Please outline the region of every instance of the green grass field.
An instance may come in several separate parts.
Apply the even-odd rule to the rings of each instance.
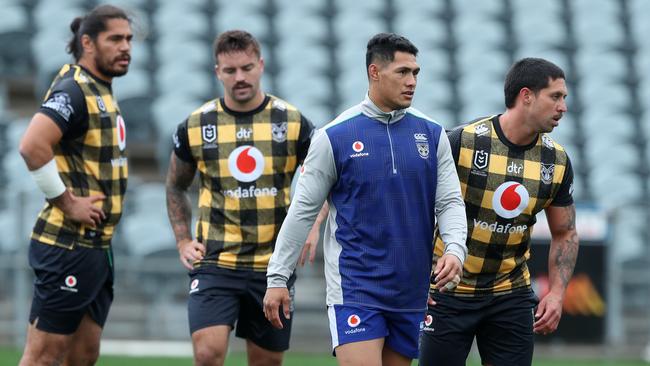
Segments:
[[[103,366],[171,366],[193,365],[191,358],[172,358],[134,357],[102,356],[96,365]],[[622,361],[610,360],[606,361],[598,360],[549,360],[537,359],[532,363],[536,366],[648,366],[648,364],[641,361]],[[297,354],[288,353],[284,363],[285,366],[333,366],[337,365],[335,359],[329,355]],[[0,365],[16,365],[20,357],[20,351],[8,348],[0,348]],[[246,366],[246,359],[244,354],[230,354],[225,363],[228,366]],[[478,366],[481,364],[476,360],[471,360],[466,364],[469,366]],[[417,361],[412,364],[417,366]]]

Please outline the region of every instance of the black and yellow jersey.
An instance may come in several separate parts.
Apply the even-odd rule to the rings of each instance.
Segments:
[[[127,185],[128,169],[126,149],[126,127],[118,106],[113,96],[110,84],[97,78],[79,65],[64,65],[52,83],[39,112],[48,115],[62,130],[62,138],[54,148],[55,159],[60,176],[66,187],[76,196],[104,195],[106,199],[97,202],[107,217],[94,229],[67,218],[61,210],[48,202],[39,215],[31,237],[40,242],[72,249],[77,245],[98,248],[109,248],[115,227],[121,217],[123,200]]]
[[[464,264],[463,277],[459,285],[452,293],[461,296],[495,295],[530,286],[530,275],[526,262],[530,255],[530,237],[537,213],[549,206],[566,206],[573,203],[572,192],[573,174],[569,158],[564,149],[547,134],[540,134],[534,142],[526,146],[519,146],[511,143],[505,137],[499,123],[499,115],[480,119],[451,131],[449,136],[465,203],[468,223],[468,235],[467,239],[468,255]],[[442,255],[444,244],[436,232],[434,259]]]
[[[228,109],[222,99],[216,99],[208,102],[191,114],[187,120],[180,124],[174,136],[175,154],[182,160],[196,164],[200,179],[198,206],[199,212],[195,234],[198,241],[206,245],[206,256],[194,266],[213,265],[226,268],[265,271],[274,247],[276,238],[289,207],[291,182],[297,167],[306,156],[314,126],[294,106],[272,95],[267,95],[259,107],[249,112],[236,112]]]

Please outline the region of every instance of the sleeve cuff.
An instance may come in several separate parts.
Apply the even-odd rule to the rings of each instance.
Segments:
[[[444,253],[445,254],[451,254],[455,256],[460,260],[461,264],[462,265],[463,265],[466,257],[466,254],[464,248],[460,244],[456,243],[449,243],[446,247]]]
[[[288,278],[278,274],[275,274],[267,276],[267,288],[286,288],[287,284]]]

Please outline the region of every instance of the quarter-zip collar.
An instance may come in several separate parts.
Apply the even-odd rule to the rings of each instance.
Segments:
[[[390,112],[385,112],[375,105],[373,101],[370,99],[367,93],[364,100],[361,104],[361,109],[364,115],[376,120],[385,124],[397,122],[405,116],[407,109],[402,109],[394,110]]]

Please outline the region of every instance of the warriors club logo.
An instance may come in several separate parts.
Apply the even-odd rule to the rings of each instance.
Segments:
[[[228,159],[228,165],[230,172],[235,179],[242,182],[251,182],[256,180],[260,177],[264,170],[265,164],[265,160],[263,155],[260,150],[253,146],[247,145],[239,147],[232,151]]]
[[[509,181],[501,184],[494,193],[492,203],[494,211],[501,217],[508,219],[516,217],[528,206],[529,200],[529,194],[524,186],[520,182]]]
[[[124,150],[126,146],[126,130],[125,123],[121,115],[117,115],[117,140],[120,151],[124,151]]]
[[[425,159],[428,158],[429,154],[429,147],[428,140],[426,134],[422,133],[415,133],[414,136],[416,147],[421,158]]]
[[[541,163],[541,169],[540,173],[541,177],[541,181],[545,184],[551,184],[553,179],[554,172],[555,166],[554,164],[545,164]]]

